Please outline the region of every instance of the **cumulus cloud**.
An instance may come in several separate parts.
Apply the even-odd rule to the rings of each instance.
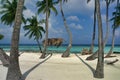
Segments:
[[[91,15],[92,12],[93,14],[94,6],[94,0],[92,0],[88,3],[87,4],[87,0],[69,0],[66,4],[65,2],[64,9],[65,13],[68,14],[72,13],[76,14],[80,14],[87,15],[85,14],[90,15]],[[105,7],[105,1],[103,1],[105,0],[101,1],[101,9],[104,9]]]
[[[86,0],[70,0],[66,3],[65,3],[64,7],[65,11],[64,9],[65,13],[69,13],[67,14],[72,13],[85,14],[89,14],[87,13],[86,12],[86,11],[89,12],[93,9],[88,7],[89,6],[86,6],[90,4],[87,4]],[[82,3],[82,4],[81,5],[81,3]]]
[[[68,25],[70,26],[70,27],[75,29],[80,30],[84,28],[79,24],[72,23]]]
[[[24,11],[23,12],[23,13],[25,17],[25,18],[29,18],[30,17],[35,16],[35,13],[33,12],[29,9],[28,9]]]
[[[73,21],[79,21],[79,18],[76,16],[70,16],[66,19],[68,20]]]

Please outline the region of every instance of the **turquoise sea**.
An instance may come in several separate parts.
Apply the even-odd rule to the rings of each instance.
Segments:
[[[38,48],[37,44],[20,44],[19,46],[19,50],[25,52],[23,51],[32,52],[39,52],[39,48]],[[87,48],[88,50],[90,47],[90,45],[83,45],[73,44],[71,50],[72,53],[80,53],[83,48]],[[47,50],[52,52],[56,52],[61,53],[65,51],[67,47],[67,44],[65,44],[63,45],[58,48],[54,46],[49,46]],[[6,51],[10,51],[10,44],[0,44],[0,48],[2,48]],[[120,52],[120,45],[115,45],[114,50],[112,51],[116,52]],[[106,53],[110,50],[111,46],[109,45],[107,45],[104,50],[105,54]],[[97,44],[94,49],[94,51],[96,51],[98,47],[97,48]]]

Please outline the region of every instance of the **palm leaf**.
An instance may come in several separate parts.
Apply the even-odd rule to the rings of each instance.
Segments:
[[[0,40],[4,38],[4,37],[1,33],[0,36]]]
[[[58,14],[57,10],[53,5],[51,9],[55,12],[55,16],[56,15]]]

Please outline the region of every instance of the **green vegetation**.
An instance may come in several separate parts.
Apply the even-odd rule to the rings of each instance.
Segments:
[[[45,33],[45,31],[43,27],[44,26],[40,26],[44,23],[45,23],[45,20],[38,21],[37,18],[37,16],[32,16],[32,18],[28,18],[27,20],[29,24],[30,25],[25,25],[24,28],[25,31],[27,31],[25,35],[26,37],[28,34],[29,39],[34,38],[34,40],[36,40],[39,47],[41,54],[42,52],[42,48],[41,50],[39,39],[43,38],[42,37],[42,33]]]

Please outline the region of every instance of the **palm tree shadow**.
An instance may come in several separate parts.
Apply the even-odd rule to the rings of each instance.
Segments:
[[[92,72],[94,77],[95,73],[95,69],[92,67],[87,63],[79,56],[76,54],[75,53],[76,57],[77,57],[90,69]]]
[[[110,65],[113,67],[119,70],[120,70],[120,67],[113,64],[114,65]]]
[[[50,53],[46,56],[47,58],[37,64],[25,72],[22,76],[22,80],[25,80],[26,78],[29,74],[31,72],[41,64],[48,60],[51,56],[52,58],[52,53]],[[50,54],[50,56],[48,58],[47,56]]]

